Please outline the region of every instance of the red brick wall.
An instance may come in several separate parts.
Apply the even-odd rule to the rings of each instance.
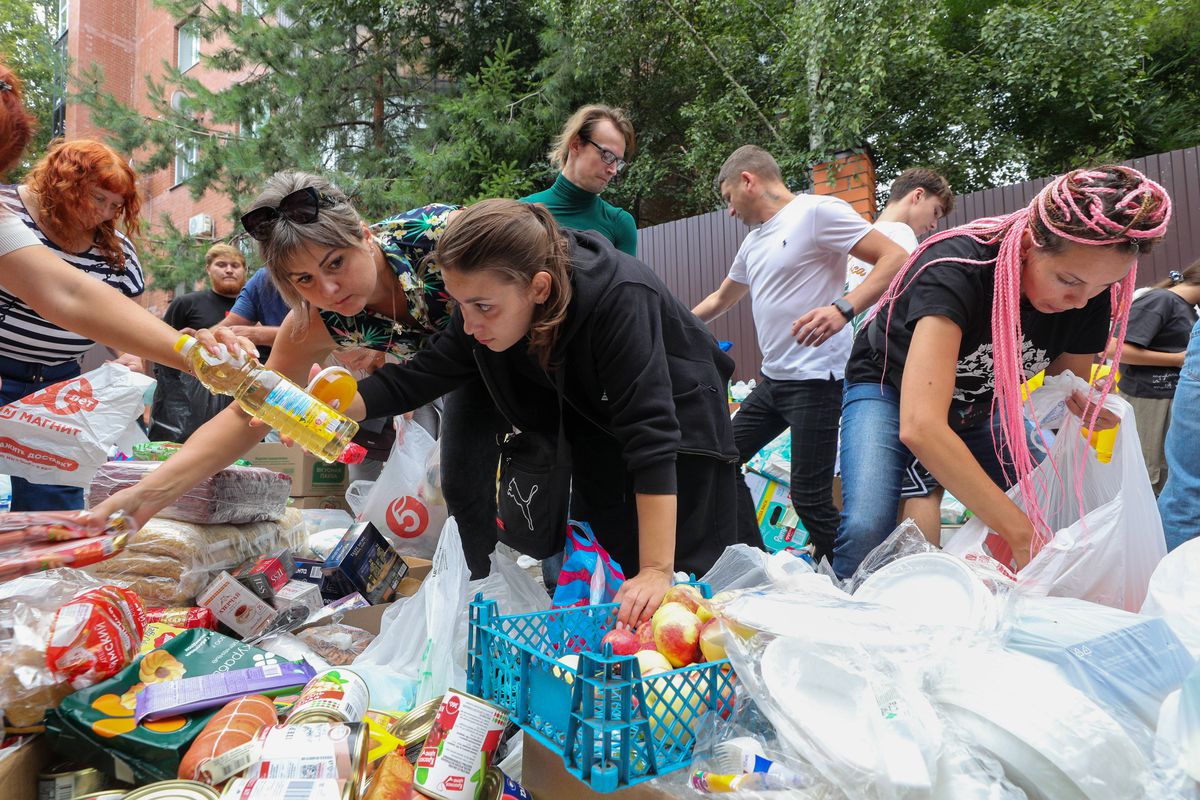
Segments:
[[[98,63],[105,71],[105,89],[150,118],[158,115],[148,100],[147,75],[160,83],[165,75],[164,63],[174,65],[176,61],[176,23],[167,11],[155,6],[153,0],[74,0],[71,5],[68,34],[68,51],[73,65]],[[232,226],[228,218],[231,205],[222,195],[210,191],[196,201],[186,187],[176,185],[173,165],[146,175],[139,168],[139,159],[145,153],[132,153],[131,164],[139,174],[139,186],[142,193],[142,228],[144,237],[151,243],[163,233],[162,216],[167,215],[176,227],[186,231],[189,219],[196,214],[208,214],[214,219],[214,235],[219,238],[229,236]],[[67,108],[66,126],[67,138],[103,138],[103,132],[94,127],[86,110],[78,104],[70,103]],[[201,63],[188,70],[188,76],[198,78],[212,89],[226,88],[238,77],[207,70]],[[223,46],[223,41],[201,43],[202,54]],[[240,0],[224,0],[237,5]]]
[[[822,195],[834,195],[849,202],[856,211],[871,223],[877,218],[876,184],[875,169],[869,154],[862,152],[853,152],[845,154],[840,154],[832,161],[819,164],[813,167],[813,192]]]

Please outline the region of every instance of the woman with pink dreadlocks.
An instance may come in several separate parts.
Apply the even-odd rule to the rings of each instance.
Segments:
[[[1165,234],[1172,206],[1164,189],[1134,169],[1116,165],[1070,172],[1050,182],[1025,209],[1003,217],[982,219],[931,236],[910,256],[854,344],[845,377],[841,447],[843,510],[832,564],[839,577],[847,577],[893,529],[904,475],[915,468],[948,490],[1010,545],[1020,569],[1050,533],[1035,502],[1030,477],[1034,464],[1026,438],[1021,384],[1041,370],[1052,376],[1068,370],[1085,377],[1111,336],[1123,341],[1135,280],[1137,258]],[[1111,428],[1118,420],[1100,406],[1112,385],[1110,376],[1087,397],[1077,392],[1067,406],[1093,429]],[[1004,492],[1018,482],[1030,512],[1027,516]]]

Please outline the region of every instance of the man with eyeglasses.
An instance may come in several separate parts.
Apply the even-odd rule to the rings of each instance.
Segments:
[[[548,158],[561,171],[550,189],[521,198],[523,202],[544,204],[562,227],[598,231],[623,252],[636,256],[637,227],[631,214],[604,201],[600,196],[612,180],[624,170],[635,147],[635,134],[632,124],[621,109],[596,104],[581,107],[568,120],[554,143]]]

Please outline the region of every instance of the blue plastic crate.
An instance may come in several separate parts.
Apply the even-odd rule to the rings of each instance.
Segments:
[[[468,691],[507,709],[512,721],[553,751],[562,755],[567,769],[598,792],[609,792],[690,765],[695,734],[713,712],[728,716],[734,703],[734,683],[728,660],[688,666],[643,679],[635,656],[613,656],[608,645],[599,653],[601,638],[615,625],[618,604],[569,608],[521,615],[499,616],[494,602],[478,598],[470,604]],[[581,656],[577,671],[560,664],[557,659],[573,653]],[[712,595],[708,586],[696,584],[706,597]]]

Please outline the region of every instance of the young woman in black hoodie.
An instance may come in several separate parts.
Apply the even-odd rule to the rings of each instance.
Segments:
[[[559,420],[556,380],[561,373],[564,387],[563,424],[572,455],[572,517],[590,523],[598,539],[630,576],[619,593],[621,623],[635,623],[655,611],[676,570],[703,573],[736,537],[734,480],[738,461],[724,390],[734,366],[705,327],[644,264],[617,250],[599,235],[560,229],[545,207],[496,198],[468,207],[449,223],[433,253],[457,307],[448,327],[405,365],[386,365],[359,385],[360,394],[347,411],[355,417],[397,414],[419,406],[476,376],[482,377],[500,411],[517,430],[557,433]]]

